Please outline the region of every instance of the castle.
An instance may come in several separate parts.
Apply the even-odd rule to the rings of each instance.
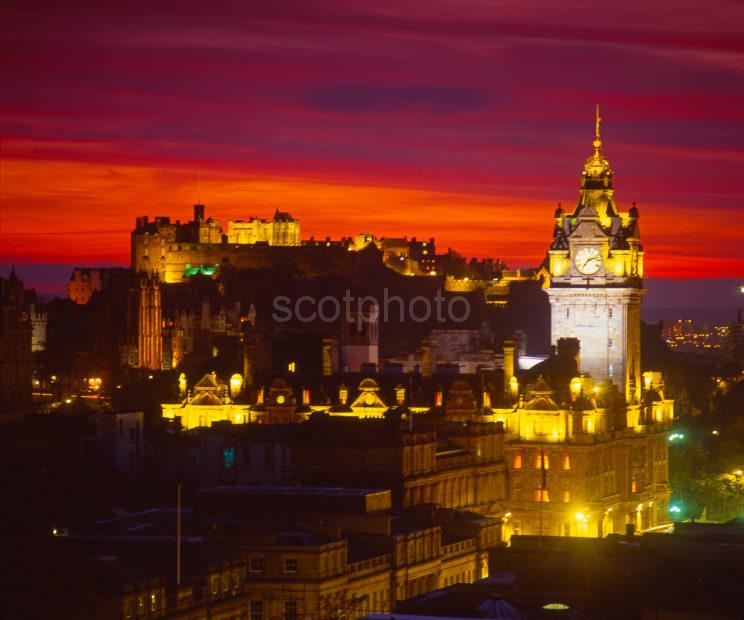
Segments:
[[[266,259],[265,247],[295,248],[300,246],[300,222],[287,213],[276,211],[271,221],[251,217],[248,221],[228,220],[227,234],[223,233],[219,221],[205,217],[205,205],[195,204],[193,221],[182,224],[178,221],[172,223],[169,217],[157,217],[151,222],[147,216],[138,217],[131,238],[131,265],[135,272],[155,273],[166,283],[181,282],[185,277],[200,272],[210,274],[225,263],[244,268],[262,265]]]

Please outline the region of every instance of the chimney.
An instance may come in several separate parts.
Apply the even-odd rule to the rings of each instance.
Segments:
[[[516,360],[521,357],[525,357],[527,353],[527,332],[520,330],[514,332],[513,338],[514,340],[514,345],[516,349]]]
[[[557,344],[557,351],[558,357],[567,359],[569,358],[573,359],[576,365],[577,372],[581,370],[580,361],[580,342],[578,338],[568,337],[564,338],[559,338]]]
[[[511,384],[511,380],[515,372],[515,345],[513,340],[505,340],[503,344],[503,354],[504,376],[504,391],[508,394]]]
[[[434,350],[434,346],[430,338],[421,340],[421,351],[422,355],[421,368],[422,376],[426,377],[430,377],[433,375],[436,368],[436,360]]]
[[[338,370],[338,338],[334,336],[324,337],[322,341],[322,368],[323,376],[330,377]]]

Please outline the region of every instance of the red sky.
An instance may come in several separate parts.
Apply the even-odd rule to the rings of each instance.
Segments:
[[[382,2],[256,0],[249,2],[2,2],[1,105],[0,256],[3,263],[79,265],[127,264],[129,234],[136,214],[167,215],[188,220],[201,172],[201,196],[213,218],[269,216],[276,206],[302,219],[303,236],[350,235],[365,230],[380,235],[436,236],[440,251],[452,246],[467,255],[500,257],[513,266],[539,264],[550,239],[554,203],[574,204],[578,193],[579,173],[592,148],[594,103],[602,104],[604,153],[614,166],[616,198],[623,209],[638,201],[649,275],[660,277],[743,276],[744,5],[726,0],[604,3],[433,0]]]

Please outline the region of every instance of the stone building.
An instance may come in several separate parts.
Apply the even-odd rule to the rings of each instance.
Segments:
[[[68,298],[77,304],[87,304],[95,292],[102,291],[108,287],[117,286],[128,277],[129,270],[125,268],[80,268],[74,268],[67,286]]]
[[[561,337],[576,337],[580,339],[583,351],[583,368],[597,383],[608,379],[617,385],[628,401],[637,401],[641,396],[640,306],[645,290],[642,286],[644,250],[640,243],[639,214],[635,202],[628,212],[620,212],[614,198],[612,168],[601,152],[600,118],[597,110],[594,152],[587,160],[582,173],[580,196],[573,213],[567,213],[559,206],[555,213],[555,225],[553,239],[542,269],[551,306],[551,342],[556,343]]]
[[[263,243],[273,246],[299,246],[301,242],[300,221],[294,218],[287,212],[280,212],[277,208],[271,221],[267,221],[256,217],[250,217],[247,221],[239,220],[228,220],[227,242],[231,244],[250,244]]]
[[[36,298],[33,289],[26,289],[23,282],[12,269],[8,278],[0,278],[0,409],[11,410],[22,410],[31,406],[32,398],[32,379],[33,373],[32,340],[33,329],[32,314]]]
[[[388,490],[234,486],[213,488],[197,494],[194,509],[181,511],[182,531],[180,544],[173,531],[174,509],[154,509],[99,521],[83,528],[60,528],[54,531],[61,561],[93,566],[99,595],[93,600],[80,599],[77,603],[105,618],[166,617],[181,618],[208,617],[298,620],[302,618],[360,618],[366,614],[390,612],[397,602],[453,583],[469,583],[488,576],[488,556],[500,539],[499,521],[461,511],[429,509],[402,511],[392,510]],[[180,546],[180,562],[172,552]]]

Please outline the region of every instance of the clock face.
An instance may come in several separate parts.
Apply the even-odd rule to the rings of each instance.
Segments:
[[[276,399],[277,404],[281,405],[285,403],[285,399],[286,400],[284,395],[281,394],[277,396]]]
[[[602,264],[602,259],[599,249],[592,247],[585,247],[580,249],[576,255],[574,261],[576,267],[582,274],[591,275],[598,272]]]

